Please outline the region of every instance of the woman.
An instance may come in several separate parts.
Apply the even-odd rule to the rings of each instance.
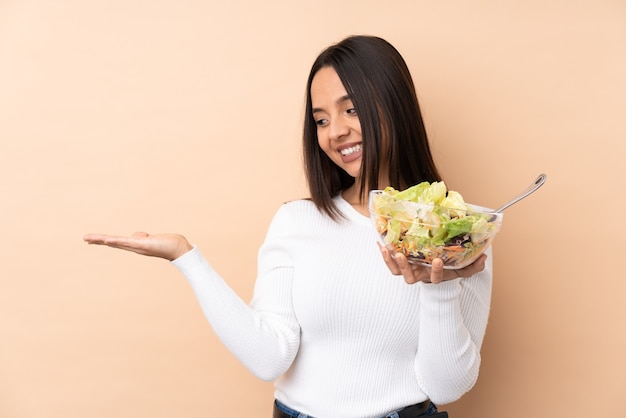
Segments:
[[[323,51],[313,64],[308,80],[304,135],[304,161],[311,198],[284,203],[275,214],[258,257],[258,273],[252,302],[246,305],[214,270],[199,251],[182,236],[139,233],[127,238],[93,234],[84,237],[89,244],[100,244],[170,260],[188,279],[208,321],[227,348],[258,378],[275,382],[275,417],[359,418],[428,416],[437,413],[435,404],[456,401],[476,383],[480,362],[480,350],[486,326],[491,295],[491,263],[484,257],[462,270],[444,270],[442,260],[436,259],[431,267],[410,265],[402,254],[392,255],[387,249],[376,245],[377,237],[368,217],[367,198],[369,190],[391,186],[400,189],[424,181],[441,180],[431,155],[411,76],[399,52],[382,38],[354,35]]]

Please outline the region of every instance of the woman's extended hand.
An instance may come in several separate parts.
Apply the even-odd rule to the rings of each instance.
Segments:
[[[392,274],[397,275],[402,275],[406,283],[413,284],[421,281],[428,283],[437,283],[462,277],[468,277],[484,269],[487,256],[483,253],[475,262],[464,268],[453,270],[443,268],[443,261],[438,258],[432,261],[432,267],[409,263],[406,257],[402,253],[397,253],[392,256],[391,252],[385,247],[378,243],[380,249],[384,260]]]
[[[184,236],[176,234],[161,234],[153,235],[143,232],[137,232],[129,237],[115,236],[99,234],[86,234],[83,239],[89,244],[104,245],[129,251],[148,256],[163,258],[171,261],[181,256],[193,248]]]

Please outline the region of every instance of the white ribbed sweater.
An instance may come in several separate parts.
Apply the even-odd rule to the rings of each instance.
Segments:
[[[242,301],[208,263],[196,248],[172,262],[188,279],[208,321],[225,346],[256,376],[264,380],[275,380],[275,397],[290,407],[317,418],[372,418],[428,398],[439,404],[449,403],[459,398],[473,386],[478,376],[481,346],[488,318],[491,292],[491,262],[489,258],[483,271],[469,278],[452,280],[438,284],[406,284],[401,276],[393,276],[386,266],[376,244],[377,236],[371,222],[339,196],[334,200],[348,219],[337,223],[319,212],[310,200],[299,200],[282,205],[273,220],[258,256],[258,275],[251,304]]]

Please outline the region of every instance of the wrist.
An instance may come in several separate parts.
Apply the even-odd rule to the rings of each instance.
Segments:
[[[186,240],[182,241],[184,242],[179,243],[175,251],[171,254],[169,258],[168,258],[170,262],[175,260],[181,257],[193,249],[193,246]]]

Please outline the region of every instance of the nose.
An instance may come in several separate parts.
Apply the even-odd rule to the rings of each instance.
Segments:
[[[329,138],[334,141],[338,141],[349,134],[350,129],[348,124],[340,118],[334,118],[329,125]]]

